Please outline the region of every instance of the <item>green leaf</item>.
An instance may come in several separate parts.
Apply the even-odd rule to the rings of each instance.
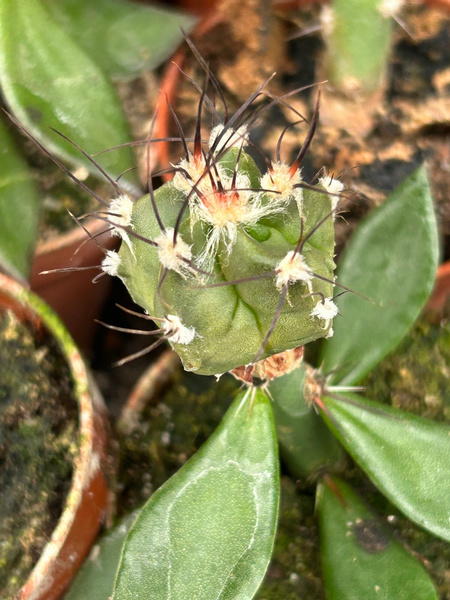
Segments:
[[[38,193],[27,165],[19,153],[3,122],[0,119],[0,266],[17,278],[27,278],[29,274],[31,265],[31,257],[34,247],[38,228],[40,203]]]
[[[91,598],[98,600],[109,600],[112,594],[115,577],[119,564],[124,540],[139,511],[135,511],[119,521],[116,525],[100,538],[83,564],[72,584],[68,593],[64,596],[64,600],[84,600]]]
[[[323,397],[324,419],[353,458],[389,500],[417,525],[450,542],[450,425],[438,423],[383,405],[363,399],[355,395],[347,395],[337,398]]]
[[[62,28],[50,17],[37,0],[22,0],[18,2],[0,0],[0,82],[3,94],[9,106],[23,126],[39,139],[56,156],[74,166],[82,165],[98,176],[98,170],[75,148],[48,128],[53,127],[62,132],[90,154],[131,140],[125,117],[114,89],[101,71]],[[134,155],[129,147],[103,155],[99,161],[107,172],[114,177],[135,165]],[[131,193],[138,195],[135,171],[121,179],[121,184]]]
[[[256,390],[253,401],[249,390],[235,400],[216,431],[191,460],[151,497],[128,534],[114,590],[113,600],[146,600],[150,598],[177,600],[251,599],[259,587],[269,562],[273,546],[278,511],[279,481],[276,439],[270,402],[260,390]]]
[[[321,552],[325,586],[328,600],[378,600],[382,598],[400,600],[437,600],[438,596],[433,583],[422,565],[397,542],[381,524],[374,513],[362,502],[349,486],[334,477],[328,485],[321,485],[318,490],[316,506],[320,523]]]
[[[121,0],[98,0],[94,2],[87,0],[45,0],[44,4],[51,15],[72,37],[106,74],[112,77],[128,76],[146,69],[155,68],[171,55],[182,39],[181,28],[189,32],[196,20],[191,16],[170,10],[135,4]]]
[[[289,374],[273,379],[269,385],[269,390],[273,400],[273,410],[282,460],[294,478],[308,478],[324,468],[338,468],[343,464],[344,454],[341,446],[325,426],[322,419],[317,415],[313,407],[308,405],[305,401],[303,393],[307,372],[307,367],[304,363]]]
[[[330,380],[351,385],[359,380],[396,346],[413,324],[427,300],[433,287],[438,263],[438,241],[436,220],[425,168],[421,167],[395,190],[381,207],[372,213],[358,228],[351,240],[338,268],[338,281],[371,299],[373,304],[354,294],[345,294],[338,300],[340,316],[334,320],[334,337],[324,343],[321,360],[324,373],[336,369]]]

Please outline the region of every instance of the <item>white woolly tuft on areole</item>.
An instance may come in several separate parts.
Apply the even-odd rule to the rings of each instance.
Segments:
[[[241,146],[244,148],[248,146],[249,136],[246,124],[241,126],[236,130],[231,129],[233,128],[225,128],[224,124],[219,124],[212,129],[209,140],[209,148],[213,148],[212,147],[219,135],[223,134],[214,150],[216,154],[225,148],[228,149],[235,147],[240,148]]]
[[[311,281],[313,280],[314,276],[307,264],[304,258],[299,252],[289,251],[283,259],[278,264],[276,268],[276,287],[279,291],[286,285],[299,281],[307,284],[309,292],[312,293]]]
[[[324,301],[320,300],[312,310],[310,314],[312,318],[315,317],[324,321],[324,329],[329,328],[326,338],[332,337],[334,333],[333,328],[330,326],[334,318],[338,313],[338,308],[334,302],[332,298],[325,298]]]
[[[201,194],[208,194],[214,191],[213,185],[208,170],[204,155],[196,158],[190,152],[187,159],[182,159],[178,164],[173,165],[177,170],[171,184],[179,191],[183,193],[190,193],[195,188],[195,194],[192,196],[197,196],[197,192]],[[217,178],[221,180],[226,176],[223,168],[218,162],[212,171],[215,180]]]
[[[319,183],[330,193],[334,194],[338,194],[342,192],[345,186],[341,181],[330,176],[319,178]]]
[[[189,262],[192,258],[192,253],[191,248],[187,243],[182,240],[181,235],[177,234],[176,244],[173,243],[174,232],[174,228],[168,228],[155,239],[158,246],[157,248],[159,261],[167,269],[175,271],[183,277],[191,271],[189,264],[185,263],[187,259]]]
[[[132,226],[132,220],[133,202],[129,196],[125,194],[121,194],[116,198],[112,199],[108,208],[109,220],[113,228],[110,235],[121,237],[131,249],[131,244],[128,233],[123,228]]]
[[[398,14],[406,2],[403,0],[382,0],[378,5],[378,9],[382,16],[386,18],[392,17],[395,18]]]
[[[249,189],[251,184],[247,175],[238,172],[234,188],[233,183],[233,178],[225,175],[221,177],[222,191],[215,191],[204,195],[201,200],[193,196],[190,202],[191,229],[198,220],[211,226],[206,236],[206,242],[200,254],[197,258],[197,263],[200,267],[209,271],[213,266],[220,244],[223,243],[225,255],[229,255],[237,239],[239,226],[246,227],[254,225],[263,218],[286,211],[286,204],[274,202],[264,204],[260,193],[255,193]]]
[[[326,176],[319,178],[319,183],[324,187],[326,191],[333,195],[330,198],[333,211],[335,209],[339,201],[339,194],[344,190],[345,186],[341,181],[330,176]]]
[[[195,329],[191,327],[187,327],[183,325],[179,317],[175,315],[168,315],[162,324],[162,329],[172,343],[187,345],[191,343],[195,336],[197,335]]]
[[[297,169],[292,175],[290,172],[291,167],[285,163],[281,162],[276,162],[268,172],[264,174],[261,180],[261,188],[267,190],[275,192],[273,195],[275,200],[284,201],[288,200],[293,196],[302,196],[302,190],[294,187],[294,186],[302,182],[301,175],[301,169]]]
[[[338,313],[338,308],[331,298],[325,298],[325,301],[320,300],[312,310],[310,313],[312,317],[316,317],[329,323]]]
[[[296,202],[300,216],[302,214],[303,192],[301,187],[294,187],[302,182],[301,169],[297,168],[293,174],[290,173],[290,166],[282,162],[277,162],[272,164],[272,168],[262,176],[260,184],[264,194],[269,195],[271,199],[271,204],[278,204],[285,205],[293,198]]]
[[[118,253],[113,251],[108,250],[102,262],[101,267],[103,271],[107,274],[111,276],[117,276],[119,267],[121,262],[121,259]]]

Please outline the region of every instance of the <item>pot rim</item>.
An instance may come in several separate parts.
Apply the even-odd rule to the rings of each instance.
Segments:
[[[440,264],[437,270],[436,278],[433,290],[427,304],[427,309],[431,311],[443,311],[447,301],[447,299],[450,295],[450,260]]]

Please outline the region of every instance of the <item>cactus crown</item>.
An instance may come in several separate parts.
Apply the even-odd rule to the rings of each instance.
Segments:
[[[301,163],[313,137],[318,117],[318,102],[303,145],[292,165],[281,162],[279,141],[275,163],[266,158],[267,170],[263,175],[249,152],[251,127],[256,116],[281,99],[247,114],[264,89],[262,85],[230,119],[226,106],[223,121],[212,128],[208,141],[202,141],[202,113],[205,100],[213,107],[204,89],[200,97],[195,138],[190,150],[176,118],[185,155],[173,168],[174,179],[154,190],[149,176],[149,193],[132,203],[127,196],[121,195],[110,203],[108,219],[114,234],[124,239],[118,254],[108,252],[101,266],[106,273],[120,277],[136,302],[159,324],[159,331],[179,353],[186,369],[202,374],[218,374],[332,334],[332,321],[338,310],[332,300],[334,282],[334,229],[333,218],[342,184],[325,175],[316,186],[302,181]],[[149,154],[152,142],[151,133],[146,143]],[[217,111],[212,108],[216,120]]]

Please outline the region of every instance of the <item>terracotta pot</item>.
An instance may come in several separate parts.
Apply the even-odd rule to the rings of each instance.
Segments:
[[[447,261],[439,266],[437,273],[435,286],[426,308],[431,311],[442,312],[450,298],[450,261]]]
[[[435,6],[444,10],[449,11],[450,11],[450,0],[423,0],[424,3],[429,5],[431,6]]]
[[[108,496],[106,479],[102,469],[107,461],[107,432],[106,410],[99,392],[89,374],[79,352],[71,338],[57,316],[36,296],[12,279],[0,274],[0,308],[11,308],[19,319],[33,323],[34,327],[45,330],[55,338],[67,361],[74,383],[74,398],[78,404],[78,416],[80,444],[74,466],[71,485],[58,523],[25,584],[17,594],[15,600],[59,600],[91,547],[104,517]]]
[[[81,228],[77,227],[67,233],[43,243],[38,244],[33,263],[30,283],[31,289],[47,302],[59,315],[81,349],[87,352],[91,346],[96,326],[94,319],[99,316],[110,286],[111,278],[107,276],[101,277],[94,286],[92,280],[98,272],[94,269],[74,272],[63,272],[41,275],[41,271],[71,267],[84,267],[100,264],[104,255],[92,239],[87,241],[75,255],[75,251],[87,240],[87,235]],[[108,232],[96,239],[105,247],[112,249],[119,241],[117,237],[111,237]],[[92,220],[88,224],[88,229],[94,236],[106,228],[105,222]]]

